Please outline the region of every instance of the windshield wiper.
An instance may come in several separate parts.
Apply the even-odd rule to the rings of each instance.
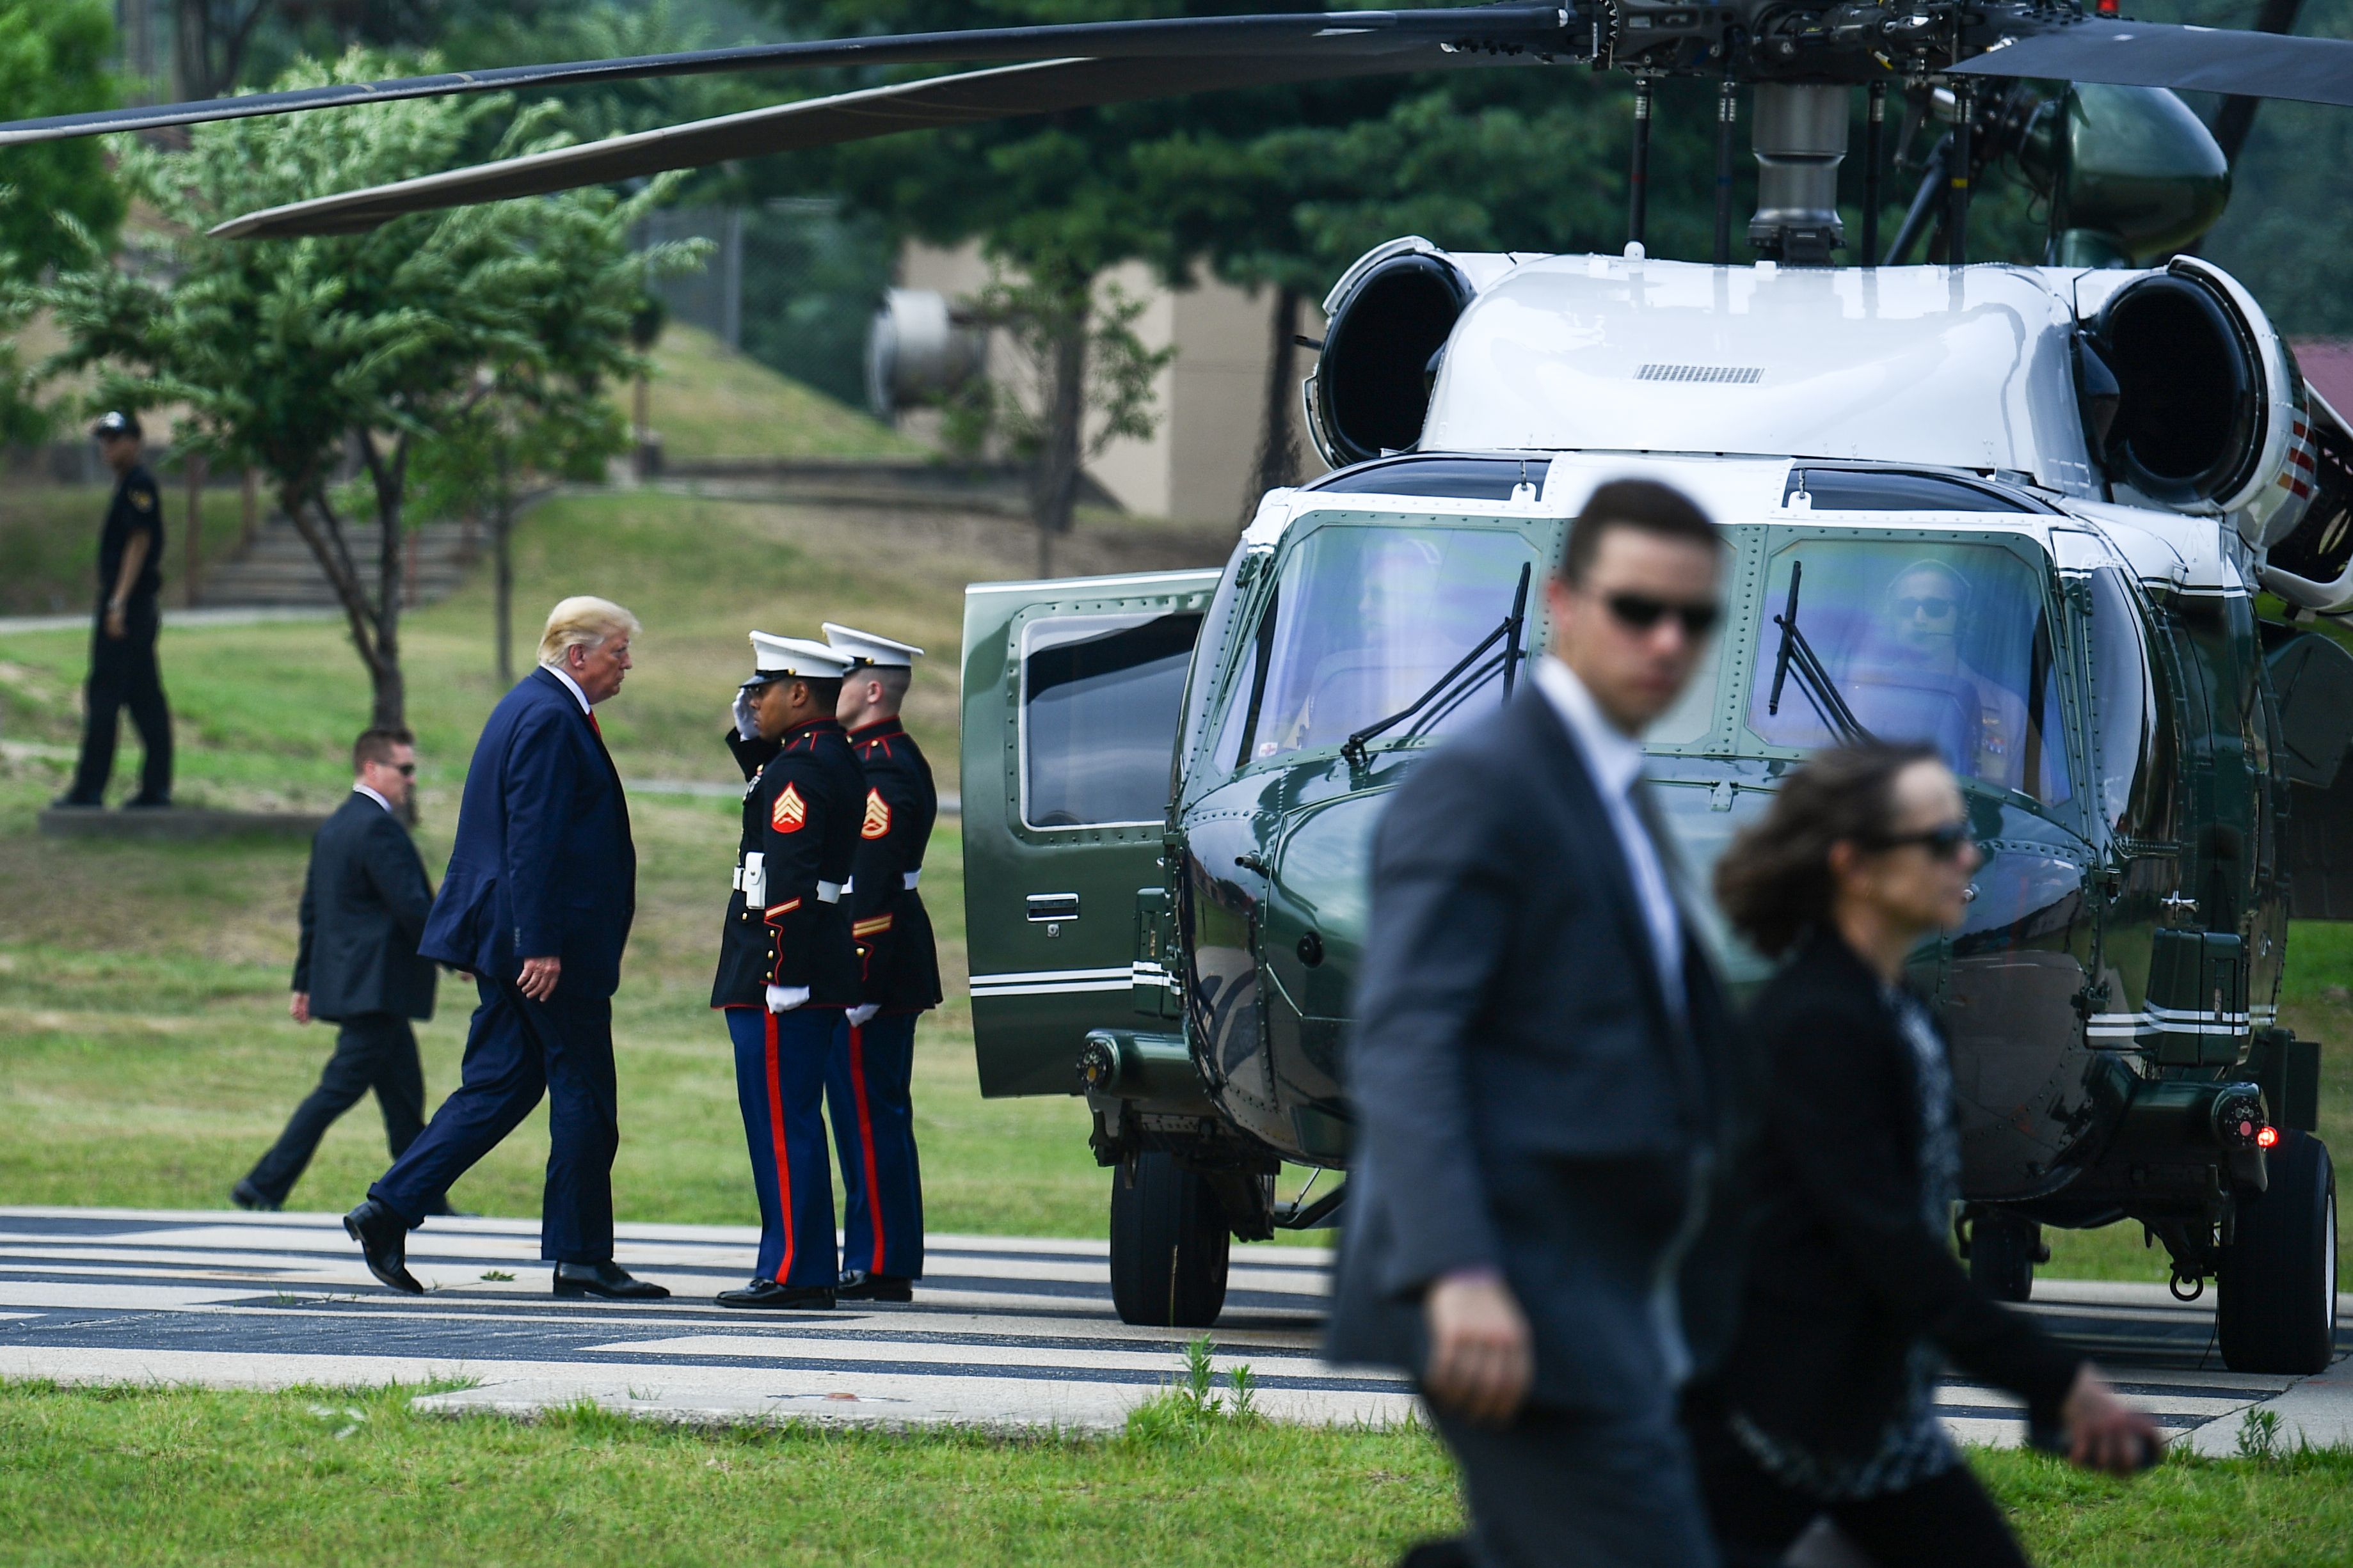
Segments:
[[[1794,668],[1804,694],[1816,713],[1846,744],[1877,739],[1861,723],[1798,625],[1798,611],[1803,563],[1794,561],[1786,612],[1773,618],[1781,634],[1767,708],[1768,716],[1778,715],[1786,679]]]
[[[1501,640],[1504,649],[1475,671],[1479,679],[1464,689],[1465,695],[1501,665],[1506,700],[1511,696],[1520,650],[1532,566],[1524,562],[1509,615],[1494,629],[1405,708],[1347,736],[1340,752],[1353,766],[1365,766],[1368,759],[1367,742],[1414,715],[1444,692]]]

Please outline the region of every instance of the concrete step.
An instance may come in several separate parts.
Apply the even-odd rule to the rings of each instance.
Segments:
[[[262,529],[236,556],[214,569],[201,584],[197,602],[206,606],[335,607],[339,601],[310,546],[290,523],[280,517]],[[413,541],[404,542],[404,595],[410,607],[435,602],[459,587],[480,555],[477,548],[470,549],[465,528],[458,523],[435,523],[416,531]],[[376,579],[378,530],[354,527],[344,531],[345,544],[364,583],[373,586]]]

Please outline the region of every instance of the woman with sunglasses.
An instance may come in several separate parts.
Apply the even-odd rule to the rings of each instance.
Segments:
[[[1873,743],[1829,751],[1788,777],[1764,817],[1736,839],[1717,868],[1716,890],[1728,921],[1764,953],[1788,960],[1760,994],[1749,1021],[1772,1079],[1753,1191],[1755,1220],[1739,1334],[1724,1367],[1693,1407],[1707,1505],[1728,1563],[1772,1563],[1823,1513],[1872,1561],[1913,1568],[2025,1563],[2021,1547],[1952,1445],[1935,1410],[1942,1364],[2022,1395],[2036,1429],[2062,1432],[2076,1464],[2125,1474],[2153,1458],[2159,1442],[2153,1422],[2123,1404],[2082,1358],[1974,1286],[1946,1244],[1960,1164],[1945,1042],[1924,1004],[1903,982],[1906,960],[1924,937],[1958,924],[1979,858],[1955,777],[1929,746]]]

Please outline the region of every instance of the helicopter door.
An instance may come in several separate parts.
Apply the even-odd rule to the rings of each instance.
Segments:
[[[1077,1093],[1076,1064],[1088,1029],[1137,1024],[1134,970],[1140,892],[1157,896],[1165,879],[1159,864],[1184,682],[1202,615],[1221,574],[1211,569],[1112,577],[974,585],[967,590],[963,659],[962,820],[973,1018],[980,1086],[985,1096]]]

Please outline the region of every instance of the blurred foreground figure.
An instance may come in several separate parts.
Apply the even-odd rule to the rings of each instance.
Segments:
[[[436,984],[436,967],[417,953],[434,897],[426,872],[400,815],[414,787],[416,754],[408,731],[370,729],[354,742],[353,792],[314,837],[300,910],[301,938],[289,1012],[298,1024],[321,1019],[341,1025],[332,1056],[314,1089],[297,1109],[278,1142],[232,1192],[233,1202],[246,1209],[280,1209],[330,1125],[373,1089],[379,1102],[393,1158],[397,1160],[423,1130],[425,1110],[423,1076],[411,1021],[431,1017]]]
[[[92,431],[103,458],[119,478],[101,532],[98,561],[100,597],[94,618],[83,739],[73,782],[58,806],[100,807],[112,772],[121,713],[127,707],[144,747],[141,785],[129,808],[162,807],[170,805],[174,742],[156,653],[164,532],[157,485],[141,462],[142,431],[135,415],[111,411],[98,421]]]
[[[545,1094],[551,1100],[541,1256],[554,1264],[554,1295],[646,1299],[667,1296],[663,1287],[635,1279],[615,1265],[610,1173],[618,1138],[610,1003],[634,912],[635,858],[623,790],[593,710],[621,688],[638,624],[623,607],[584,595],[558,603],[542,637],[539,664],[490,714],[469,769],[449,867],[419,948],[424,956],[472,973],[481,999],[471,1019],[459,1086],[344,1223],[377,1279],[400,1290],[422,1290],[405,1267],[405,1234],[444,1203],[448,1187],[519,1124]]]
[[[1746,1101],[1715,979],[1692,929],[1671,847],[1646,797],[1639,733],[1683,692],[1717,617],[1721,544],[1694,504],[1662,485],[1624,480],[1601,487],[1571,528],[1560,569],[1547,584],[1551,648],[1510,702],[1418,766],[1385,813],[1375,849],[1370,938],[1346,1074],[1361,1131],[1329,1342],[1335,1360],[1388,1362],[1415,1375],[1460,1466],[1472,1526],[1464,1558],[1482,1564],[1708,1568],[1716,1562],[1677,1410],[1678,1390],[1724,1338],[1729,1264],[1703,1241]]]
[[[1705,1495],[1729,1563],[1773,1564],[1819,1514],[1828,1514],[1852,1545],[1886,1568],[2023,1568],[2024,1554],[1947,1436],[1934,1405],[1944,1362],[2025,1397],[2031,1428],[2063,1436],[2075,1463],[2124,1474],[2154,1459],[2160,1441],[2153,1422],[2122,1404],[2083,1359],[1975,1287],[1947,1245],[1961,1166],[1946,1044],[1922,999],[1905,984],[1905,962],[1925,937],[1959,925],[1980,855],[1954,776],[1932,745],[1868,743],[1827,752],[1785,779],[1767,815],[1731,846],[1716,870],[1726,917],[1764,953],[1790,958],[1762,992],[1748,1023],[1771,1079],[1751,1196],[1756,1223],[1738,1334],[1723,1367],[1692,1403]]]
[[[899,719],[920,647],[828,622],[823,626],[828,645],[851,660],[836,710],[861,767],[866,783],[851,893],[851,931],[861,969],[861,1003],[848,1011],[835,1038],[828,1070],[827,1099],[844,1187],[841,1300],[907,1300],[923,1272],[924,1238],[920,1169],[913,1126],[911,1080],[916,1021],[943,999],[933,930],[917,885],[937,813],[936,789],[928,763]]]

